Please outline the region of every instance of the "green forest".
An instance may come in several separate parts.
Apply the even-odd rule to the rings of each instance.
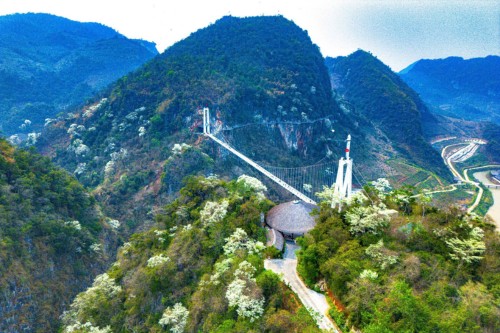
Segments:
[[[189,177],[176,200],[165,207],[162,213],[156,216],[157,223],[151,230],[133,235],[120,249],[116,261],[107,272],[97,277],[91,288],[77,296],[63,317],[65,332],[225,332],[319,332],[313,319],[297,298],[275,273],[263,269],[263,258],[276,253],[273,249],[264,247],[265,232],[261,225],[261,213],[266,211],[273,205],[263,194],[264,186],[254,177],[242,177],[228,183],[215,177]]]
[[[5,307],[0,310],[4,316],[17,319],[10,326],[8,322],[2,323],[0,330],[5,332],[23,328],[30,323],[35,324],[40,331],[54,331],[58,324],[54,319],[61,313],[65,302],[69,303],[77,293],[87,287],[97,272],[102,271],[106,265],[108,256],[113,254],[117,236],[113,228],[97,208],[95,200],[76,179],[70,176],[66,171],[54,166],[49,159],[31,151],[16,149],[4,140],[0,139],[0,298]]]
[[[496,332],[500,327],[500,243],[494,225],[475,215],[470,215],[452,207],[441,210],[430,206],[424,195],[414,195],[413,188],[390,189],[382,182],[375,182],[374,186],[366,187],[366,195],[358,195],[339,213],[337,209],[331,209],[329,203],[324,202],[316,213],[317,226],[297,242],[303,247],[299,256],[299,272],[312,288],[321,281],[325,281],[328,287],[340,301],[340,306],[331,311],[331,315],[346,330],[352,326],[365,332]]]

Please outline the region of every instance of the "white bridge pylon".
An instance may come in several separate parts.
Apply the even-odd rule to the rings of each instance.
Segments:
[[[350,144],[351,138],[350,133],[347,138],[346,151],[345,149],[346,155],[345,159],[342,157],[340,158],[339,163],[336,180],[334,188],[334,196],[331,203],[332,209],[337,203],[339,206],[339,212],[341,209],[341,200],[344,198],[349,198],[352,193],[352,166],[353,162],[349,155],[350,155]]]
[[[208,108],[203,108],[203,134],[208,137],[256,169],[270,179],[294,195],[301,200],[310,204],[317,205],[315,201],[304,194],[291,185],[284,181],[255,162],[216,137],[211,133],[210,120],[210,113]],[[335,185],[335,197],[340,198],[349,197],[352,189],[352,159],[349,158],[350,140],[350,134],[348,137],[346,152],[346,159],[341,158],[339,162],[339,169],[337,175],[337,182]],[[344,168],[346,168],[346,173],[344,178]],[[332,201],[332,207],[334,204]]]

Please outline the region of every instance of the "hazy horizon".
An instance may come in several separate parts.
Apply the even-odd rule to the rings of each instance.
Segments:
[[[125,36],[155,42],[160,52],[199,29],[205,27],[226,15],[238,16],[281,15],[291,20],[308,32],[313,42],[319,46],[324,57],[346,56],[359,49],[369,51],[395,71],[399,71],[420,59],[435,59],[456,56],[466,59],[500,54],[500,10],[497,1],[477,1],[470,3],[463,1],[416,1],[372,0],[344,1],[313,0],[308,2],[279,0],[235,2],[228,0],[216,0],[206,3],[188,0],[181,3],[150,0],[128,3],[116,1],[76,0],[70,2],[62,0],[5,0],[0,3],[0,15],[31,12],[52,14],[80,22],[98,22],[114,29]]]

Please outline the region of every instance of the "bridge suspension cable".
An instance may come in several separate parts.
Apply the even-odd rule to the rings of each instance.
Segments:
[[[350,142],[350,135],[348,136],[346,150],[346,158],[341,157],[338,169],[335,162],[318,163],[313,165],[293,168],[262,165],[252,160],[229,145],[229,144],[222,134],[222,128],[221,124],[217,124],[211,128],[210,123],[210,114],[208,108],[203,108],[203,134],[211,139],[239,158],[294,195],[305,202],[317,205],[316,200],[318,200],[316,193],[322,191],[324,186],[331,187],[335,182],[335,191],[336,197],[341,198],[350,197],[352,189],[352,160],[349,156]],[[333,206],[337,202],[331,202]],[[335,177],[335,171],[337,171],[337,176]],[[215,133],[211,133],[214,128]]]

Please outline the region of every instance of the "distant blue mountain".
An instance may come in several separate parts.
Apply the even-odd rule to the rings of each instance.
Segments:
[[[420,94],[421,98],[428,104],[434,113],[466,120],[481,121],[491,121],[500,125],[500,56],[489,56],[488,57],[465,60],[459,57],[450,57],[445,59],[427,60],[419,60],[400,72],[401,78],[411,87]]]
[[[83,103],[88,98],[107,85],[143,64],[158,54],[155,44],[146,41],[129,39],[110,28],[98,23],[82,23],[47,14],[35,14],[31,13],[0,16],[0,128],[4,134],[25,133],[39,130],[46,118],[52,117],[74,105]],[[31,125],[20,128],[25,119],[30,119]]]

